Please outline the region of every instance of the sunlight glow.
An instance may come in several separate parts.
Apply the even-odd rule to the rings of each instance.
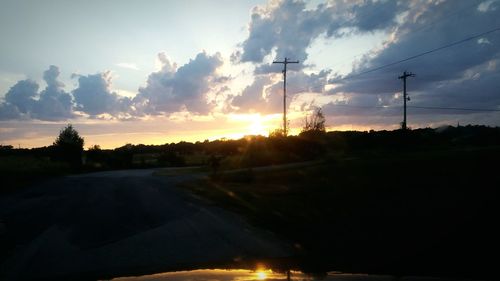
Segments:
[[[257,114],[257,118],[254,119],[252,123],[248,126],[248,133],[251,135],[260,135],[267,136],[268,132],[268,131],[261,121],[263,121],[259,114],[258,116]]]
[[[267,277],[267,273],[264,271],[257,271],[256,274],[258,276],[256,276],[258,280],[265,280]]]
[[[252,114],[229,114],[229,121],[231,122],[247,124],[243,133],[243,135],[257,135],[268,136],[269,132],[276,128],[281,117],[281,114],[276,114],[262,115],[259,113]]]

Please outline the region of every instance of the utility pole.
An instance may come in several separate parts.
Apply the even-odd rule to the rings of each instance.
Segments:
[[[285,137],[287,134],[287,130],[286,107],[286,78],[287,64],[292,63],[299,63],[299,61],[293,61],[287,60],[289,59],[285,57],[284,61],[273,61],[273,65],[275,63],[280,63],[284,65],[284,68],[282,72],[283,74],[284,79],[283,90],[283,133]]]
[[[407,106],[406,103],[411,99],[407,96],[406,83],[406,79],[409,77],[415,77],[416,75],[410,72],[404,71],[402,76],[399,76],[398,79],[402,79],[403,81],[403,91],[404,111],[404,118],[402,124],[402,129],[405,130],[407,129],[407,119],[406,117],[407,113],[407,109],[406,111]]]

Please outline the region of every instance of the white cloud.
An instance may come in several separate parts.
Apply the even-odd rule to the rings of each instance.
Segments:
[[[481,12],[487,12],[491,10],[496,10],[497,6],[499,1],[497,0],[488,0],[483,2],[478,5],[477,10]],[[497,5],[494,5],[495,4]]]
[[[140,70],[138,66],[136,64],[132,63],[126,63],[122,62],[124,63],[117,63],[116,66],[127,69],[138,70]]]
[[[158,59],[162,65],[160,70],[149,75],[146,86],[139,88],[139,93],[134,99],[134,106],[138,114],[168,114],[180,111],[187,111],[200,114],[208,114],[215,106],[214,101],[209,99],[209,93],[220,88],[220,85],[225,83],[229,78],[219,74],[218,69],[223,65],[223,60],[220,54],[209,55],[202,51],[187,63],[179,67],[174,63],[163,53],[158,54]]]

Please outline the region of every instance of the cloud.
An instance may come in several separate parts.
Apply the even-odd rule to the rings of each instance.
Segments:
[[[362,32],[367,32],[389,28],[395,25],[395,17],[400,10],[405,5],[398,4],[398,1],[363,1],[362,5],[354,5],[345,10],[349,11],[350,10],[353,14],[351,18],[350,24]],[[328,31],[333,34],[337,31],[333,28]]]
[[[64,91],[64,84],[57,80],[60,74],[59,67],[52,65],[44,72],[43,77],[48,86],[40,93],[40,96],[32,112],[32,117],[41,120],[65,120],[73,117],[73,107],[72,96]]]
[[[11,104],[7,103],[0,103],[0,120],[8,120],[19,119],[22,115],[21,111],[20,113],[17,107]]]
[[[479,4],[477,8],[479,12],[486,12],[492,10],[494,11],[495,10],[498,8],[499,1],[497,0],[488,0]]]
[[[408,91],[412,98],[408,106],[428,106],[482,108],[494,108],[500,105],[500,97],[494,81],[500,78],[497,66],[500,61],[500,39],[497,32],[487,35],[478,40],[473,40],[377,71],[357,76],[358,73],[391,63],[468,37],[492,29],[500,24],[500,11],[494,8],[494,3],[489,1],[481,3],[465,1],[431,1],[411,6],[392,35],[392,39],[381,49],[368,54],[358,62],[353,72],[343,80],[333,79],[329,82],[337,84],[332,93],[349,93],[352,99],[357,95],[368,95],[382,97],[387,100],[396,93],[402,91],[402,82],[396,78],[405,70],[414,72],[417,76],[408,80]],[[440,112],[420,110],[414,114],[435,115]],[[446,113],[464,114],[472,112],[447,111]],[[390,101],[396,104],[402,104],[401,98]],[[351,110],[352,112],[362,114],[364,110]]]
[[[35,99],[38,94],[39,85],[35,81],[27,79],[19,81],[13,86],[8,91],[5,96],[5,102],[17,108],[18,112],[25,114],[29,114],[33,108],[36,101]]]
[[[283,76],[277,75],[260,74],[255,76],[253,83],[249,85],[242,91],[240,95],[234,96],[231,102],[233,106],[237,107],[239,111],[248,112],[274,113],[281,112],[283,108],[283,79],[277,79]],[[325,89],[330,71],[326,70],[319,71],[321,72],[308,74],[302,71],[293,71],[287,72],[287,104],[289,105],[297,95],[307,93],[316,93],[320,94],[325,93]]]
[[[349,35],[376,31],[381,30],[392,31],[398,26],[397,17],[407,9],[409,4],[404,2],[400,3],[393,1],[331,1],[325,4],[320,4],[310,10],[303,1],[284,0],[272,2],[264,6],[257,7],[253,9],[248,29],[249,33],[247,38],[242,42],[239,49],[233,52],[231,59],[232,63],[245,62],[252,62],[255,66],[254,74],[255,78],[252,84],[248,86],[238,95],[233,97],[231,104],[240,111],[256,111],[268,113],[274,113],[281,112],[283,106],[282,87],[282,80],[277,78],[281,71],[281,67],[269,63],[269,57],[282,59],[286,57],[301,61],[299,65],[290,65],[287,80],[287,96],[289,104],[301,94],[308,93],[327,94],[325,87],[331,74],[331,70],[322,70],[308,75],[304,70],[308,66],[304,64],[308,57],[308,49],[316,38],[321,37],[332,39]],[[374,85],[367,85],[367,91],[371,91]]]
[[[235,79],[220,74],[220,69],[224,62],[221,55],[201,52],[184,65],[177,65],[164,53],[158,54],[160,70],[149,75],[144,86],[123,98],[112,86],[111,72],[75,76],[78,80],[78,88],[65,93],[65,85],[58,80],[59,69],[52,65],[42,76],[48,86],[42,91],[37,82],[28,79],[18,81],[7,92],[0,106],[0,119],[20,119],[65,120],[83,112],[95,118],[101,115],[122,116],[169,115],[180,111],[192,115],[205,115],[212,112],[248,112],[277,113],[282,111],[282,66],[270,64],[271,59],[289,58],[299,60],[300,64],[288,65],[287,102],[304,101],[304,108],[310,105],[326,106],[324,112],[333,117],[369,122],[392,122],[400,113],[395,108],[400,108],[402,83],[397,77],[406,69],[418,75],[408,80],[408,88],[411,99],[409,106],[500,108],[500,97],[496,85],[499,79],[500,41],[499,33],[493,33],[396,65],[361,75],[356,74],[381,66],[451,43],[499,26],[500,22],[500,0],[470,1],[430,0],[426,1],[346,0],[331,1],[311,7],[306,1],[284,0],[271,2],[253,9],[248,26],[248,34],[230,56],[232,64],[248,63],[234,66],[253,70],[253,81],[242,90],[233,93],[229,87],[240,89],[238,83],[247,80],[246,72]],[[307,61],[310,52],[314,50],[314,41],[320,38],[334,45],[337,38],[367,34],[374,32],[379,36],[387,36],[386,41],[353,63],[352,71],[346,78],[338,77],[330,70],[314,69]],[[442,114],[438,111],[414,110],[411,114],[428,115]],[[122,62],[115,66],[137,70],[135,64]],[[462,116],[469,112],[447,111]],[[378,106],[389,106],[382,109]]]
[[[52,121],[68,120],[76,116],[74,111],[77,110],[88,114],[93,117],[102,114],[121,117],[131,112],[131,102],[130,98],[122,97],[111,90],[112,80],[110,71],[91,75],[72,75],[78,78],[78,87],[70,93],[65,92],[63,83],[57,79],[61,73],[57,66],[52,65],[43,74],[43,78],[47,85],[43,91],[38,92],[39,86],[37,82],[28,79],[18,81],[5,95],[4,102],[0,104],[0,120],[21,119],[34,119]]]
[[[44,73],[43,77],[48,86],[42,92],[38,93],[39,84],[32,80],[20,80],[5,94],[5,101],[0,107],[0,119],[6,120],[11,119],[29,118],[52,121],[61,120],[65,120],[73,117],[72,104],[72,97],[63,90],[64,84],[59,81],[58,77],[60,73],[58,67],[52,65]]]
[[[87,75],[74,75],[72,76],[78,78],[78,87],[72,91],[72,93],[75,99],[77,109],[92,116],[96,116],[102,114],[107,114],[115,116],[121,114],[128,114],[131,110],[131,98],[123,97],[112,91],[112,76],[110,71],[100,73]]]
[[[424,106],[500,108],[500,97],[494,82],[500,78],[497,66],[500,61],[499,36],[492,34],[378,71],[360,75],[356,74],[387,64],[454,42],[499,26],[500,22],[500,1],[486,1],[480,2],[435,0],[437,1],[333,1],[308,9],[303,1],[279,1],[253,10],[249,28],[249,35],[231,57],[232,63],[251,62],[255,66],[253,83],[232,99],[232,105],[243,111],[253,111],[278,112],[282,107],[281,81],[275,79],[281,68],[269,63],[270,59],[287,57],[305,62],[308,55],[307,51],[315,39],[321,36],[334,42],[338,37],[382,30],[386,31],[387,39],[381,48],[372,50],[353,64],[353,72],[344,79],[339,79],[326,70],[316,77],[304,74],[303,69],[306,65],[297,66],[288,73],[287,89],[290,100],[304,92],[319,93],[326,113],[333,117],[342,118],[343,122],[360,122],[364,124],[391,123],[400,117],[402,101],[400,94],[403,84],[397,78],[405,69],[417,73],[417,77],[408,80],[408,88],[412,100],[409,105]],[[475,112],[423,110],[412,109],[412,114],[428,116],[429,120],[439,115],[456,114],[463,117],[467,114],[477,116]],[[309,105],[319,105],[312,100]]]
[[[134,106],[138,112],[145,114],[169,114],[175,112],[186,110],[193,113],[202,114],[207,114],[215,105],[209,98],[209,93],[215,90],[230,78],[218,75],[217,70],[223,63],[222,56],[218,53],[210,55],[202,51],[187,63],[178,68],[164,53],[159,53],[158,58],[162,65],[160,70],[149,75],[146,86],[139,88],[139,93],[134,99]]]
[[[265,87],[271,84],[272,80],[266,75],[256,75],[252,84],[248,85],[242,92],[241,95],[235,96],[232,101],[232,105],[233,105],[244,111],[254,112],[258,112],[266,107],[267,102],[264,95],[264,91]]]
[[[140,70],[136,64],[132,63],[117,63],[116,66],[127,69],[138,70]]]
[[[308,56],[306,51],[313,41],[322,34],[327,38],[343,36],[357,32],[370,32],[389,28],[395,25],[396,15],[405,7],[405,3],[399,3],[395,1],[333,1],[326,4],[321,4],[313,9],[306,9],[306,2],[291,0],[274,1],[265,6],[257,7],[253,9],[250,22],[248,27],[249,35],[241,44],[241,50],[235,51],[231,57],[232,61],[250,62],[258,64],[264,62],[264,57],[275,54],[278,59],[286,57],[299,60],[303,64]]]
[[[229,91],[226,84],[232,78],[218,74],[217,70],[224,63],[219,53],[212,55],[202,52],[186,64],[178,68],[176,64],[172,63],[164,53],[159,54],[158,58],[162,66],[160,71],[152,73],[148,78],[146,86],[139,89],[139,93],[132,97],[124,97],[112,89],[112,75],[110,71],[86,75],[72,75],[78,82],[78,86],[70,93],[64,92],[64,84],[58,80],[60,74],[59,67],[51,66],[43,74],[47,87],[39,93],[39,83],[28,79],[19,81],[9,89],[4,98],[4,102],[0,104],[0,120],[17,119],[34,119],[54,121],[69,119],[75,117],[75,111],[87,114],[93,118],[130,118],[134,116],[171,114],[175,112],[186,111],[196,114],[207,114],[217,107],[221,94]]]

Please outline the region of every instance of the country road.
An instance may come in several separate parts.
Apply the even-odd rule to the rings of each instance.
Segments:
[[[104,172],[64,177],[41,183],[15,194],[0,197],[0,263],[0,280],[90,280],[107,277],[159,272],[186,266],[204,265],[241,259],[283,257],[290,255],[290,248],[268,232],[254,228],[236,215],[206,204],[177,187],[176,183],[193,179],[193,176],[185,175],[166,177],[153,176],[154,169]]]

